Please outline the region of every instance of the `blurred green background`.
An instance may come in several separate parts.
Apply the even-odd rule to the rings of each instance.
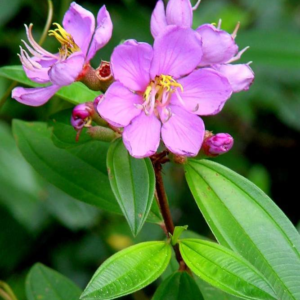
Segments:
[[[194,28],[203,23],[217,22],[220,17],[223,21],[223,28],[231,32],[238,21],[242,21],[237,41],[241,49],[249,45],[250,49],[244,54],[241,63],[253,61],[252,66],[256,76],[255,81],[249,91],[233,95],[219,115],[205,118],[206,128],[215,132],[228,132],[235,138],[235,144],[231,152],[216,160],[250,179],[272,197],[296,226],[300,218],[297,166],[299,162],[300,144],[300,0],[203,0],[194,17]],[[38,261],[50,266],[70,278],[83,288],[101,262],[116,251],[137,242],[163,238],[163,233],[157,225],[147,224],[137,238],[133,239],[126,223],[122,217],[106,213],[73,199],[41,178],[22,157],[15,144],[10,127],[12,119],[48,121],[49,115],[71,105],[55,98],[46,105],[38,108],[27,107],[9,98],[4,102],[3,96],[11,85],[10,81],[0,77],[0,97],[3,104],[0,111],[0,279],[9,283],[15,291],[19,300],[25,299],[24,281],[29,268]],[[44,27],[47,15],[47,0],[0,0],[0,65],[19,65],[17,54],[21,39],[25,39],[24,24],[34,23],[34,35],[38,41]],[[106,4],[114,24],[113,37],[107,46],[92,60],[96,67],[101,59],[109,60],[112,49],[122,40],[131,38],[152,43],[149,27],[151,13],[156,1],[128,0],[109,0]],[[186,186],[182,169],[178,166],[168,165],[164,172],[173,215],[177,225],[189,225],[189,229],[212,238],[210,231],[204,222]],[[71,1],[67,0],[54,0],[54,21],[61,23],[63,16]],[[79,1],[78,3],[96,14],[103,1]],[[142,292],[123,299],[149,299],[154,289],[154,285]],[[59,46],[54,38],[47,38],[43,46],[54,53]]]

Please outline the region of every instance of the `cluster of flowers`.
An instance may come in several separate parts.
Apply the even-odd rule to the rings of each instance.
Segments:
[[[151,32],[154,38],[154,46],[134,40],[128,40],[114,49],[111,58],[110,66],[114,81],[109,87],[97,105],[99,115],[114,127],[123,127],[122,136],[125,145],[132,156],[139,158],[153,155],[157,150],[162,139],[165,146],[173,153],[186,156],[196,156],[201,148],[205,135],[204,123],[199,116],[215,115],[220,112],[226,102],[233,93],[248,89],[255,77],[248,64],[231,64],[240,58],[245,49],[239,51],[235,39],[239,24],[231,35],[221,29],[221,21],[217,26],[210,24],[203,24],[195,30],[191,29],[193,18],[193,11],[198,7],[200,0],[193,8],[189,0],[169,0],[166,10],[162,0],[158,0],[151,18]],[[21,47],[20,58],[27,76],[32,80],[39,83],[52,83],[48,86],[40,88],[26,88],[18,87],[13,90],[12,97],[22,103],[33,106],[41,105],[48,101],[60,87],[70,84],[75,81],[87,82],[86,74],[90,66],[90,61],[98,50],[105,46],[111,37],[113,27],[109,13],[104,6],[99,10],[96,29],[94,16],[76,3],[72,3],[63,20],[63,27],[56,23],[57,29],[49,31],[62,44],[58,54],[51,54],[36,43],[32,36],[32,25],[25,28],[30,45],[23,41],[30,55]],[[73,123],[83,126],[84,122],[77,122],[80,116],[88,117],[88,112],[76,115],[77,124],[73,118]],[[85,108],[80,105],[80,111],[85,112]]]

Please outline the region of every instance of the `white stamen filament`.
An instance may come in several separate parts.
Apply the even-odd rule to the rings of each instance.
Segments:
[[[226,62],[226,64],[228,64],[236,61],[240,59],[244,52],[248,50],[250,47],[248,46],[246,47],[237,53],[237,55],[233,57],[233,58]]]
[[[218,29],[220,30],[221,29],[222,19],[219,19],[218,25],[217,28]]]
[[[24,58],[28,61],[29,61],[34,68],[40,69],[43,67],[38,63],[36,62],[31,58],[30,57],[26,51],[20,47],[21,51],[21,55],[24,60]]]
[[[232,34],[231,35],[233,39],[235,39],[237,35],[238,31],[240,27],[240,22],[238,22]]]
[[[164,106],[163,113],[167,115],[163,122],[166,123],[168,121],[170,121],[168,120],[172,117],[172,113],[170,109],[171,108],[165,107]]]
[[[195,11],[197,9],[201,2],[201,0],[198,0],[196,4],[192,7],[192,10]]]
[[[177,98],[182,105],[185,106],[186,106],[186,105],[182,98],[177,90],[176,89],[175,93],[177,97]]]
[[[57,59],[57,56],[47,51],[40,46],[34,39],[32,35],[32,30],[33,24],[30,24],[29,27],[29,29],[25,23],[26,32],[28,40],[33,48],[37,51],[43,55]]]

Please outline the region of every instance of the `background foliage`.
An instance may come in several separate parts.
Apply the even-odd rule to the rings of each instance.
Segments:
[[[243,55],[242,62],[253,61],[252,67],[256,75],[255,81],[249,92],[244,92],[234,95],[219,115],[205,118],[206,128],[217,132],[229,132],[235,139],[234,149],[216,160],[248,178],[264,190],[280,207],[295,225],[300,219],[300,213],[297,208],[298,178],[292,173],[300,148],[300,5],[298,0],[274,0],[270,1],[250,0],[204,0],[194,15],[194,27],[206,22],[213,23],[222,17],[224,30],[232,31],[237,21],[241,21],[241,27],[237,40],[240,48],[250,45],[250,49]],[[41,262],[65,275],[83,289],[101,262],[115,252],[138,242],[163,239],[163,233],[158,226],[147,222],[137,237],[133,239],[125,218],[99,210],[87,204],[75,200],[40,177],[23,158],[17,148],[11,132],[12,119],[47,121],[51,115],[72,105],[57,98],[52,99],[47,105],[37,108],[26,107],[8,97],[0,111],[0,279],[9,283],[16,292],[19,300],[25,299],[24,281],[30,267],[37,262]],[[34,23],[34,35],[38,38],[42,32],[47,14],[47,1],[29,0],[0,0],[0,65],[18,65],[19,61],[16,55],[21,39],[25,38],[24,24]],[[93,60],[96,67],[101,59],[109,60],[112,49],[123,39],[132,38],[142,41],[152,42],[149,28],[150,16],[156,1],[112,0],[105,3],[112,17],[114,28],[113,39]],[[213,238],[194,202],[185,182],[182,168],[170,164],[165,171],[168,194],[175,223],[179,225],[188,224],[190,229],[204,236]],[[61,22],[64,13],[69,6],[70,0],[55,0],[53,21]],[[123,299],[149,299],[156,287],[154,285]],[[103,1],[82,1],[76,1],[96,14]],[[0,99],[11,85],[11,81],[0,77]],[[48,38],[43,46],[54,52],[58,46],[54,38]]]

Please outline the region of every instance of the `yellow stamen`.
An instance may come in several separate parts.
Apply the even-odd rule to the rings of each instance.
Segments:
[[[80,51],[80,49],[76,43],[75,42],[73,38],[61,25],[57,23],[53,23],[57,28],[53,30],[49,30],[49,36],[53,36],[58,40],[61,45],[61,47],[59,50],[60,56],[65,58],[72,54],[72,53]]]
[[[172,95],[178,87],[183,93],[183,86],[179,83],[172,77],[168,75],[159,75],[161,76],[156,76],[154,80],[150,82],[145,91],[143,95],[144,101],[143,105],[141,106],[144,110],[147,115],[153,112],[158,113],[155,110],[157,106],[166,107],[169,103]]]
[[[158,84],[159,84],[169,92],[170,92],[172,87],[172,91],[173,89],[179,87],[183,92],[183,88],[181,84],[180,84],[170,76],[168,75],[162,75],[158,77]]]
[[[144,98],[145,100],[149,98],[152,88],[151,84],[149,85],[148,85],[144,94]]]

